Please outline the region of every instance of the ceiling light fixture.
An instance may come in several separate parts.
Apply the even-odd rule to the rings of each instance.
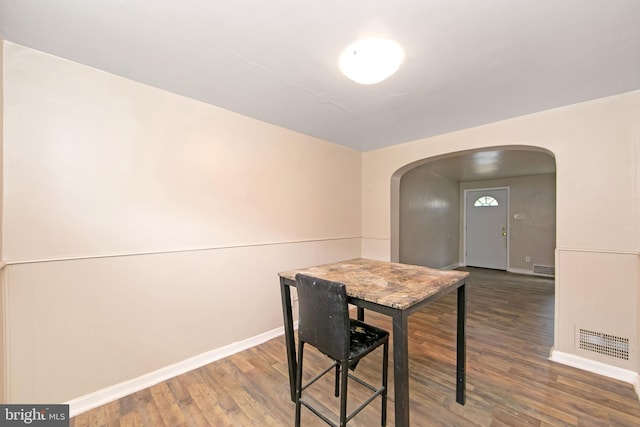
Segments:
[[[404,50],[396,43],[388,39],[380,38],[370,38],[361,40],[353,43],[346,48],[339,57],[339,67],[343,74],[353,81],[362,84],[374,84],[384,80],[389,77],[397,71],[402,63],[404,58]]]

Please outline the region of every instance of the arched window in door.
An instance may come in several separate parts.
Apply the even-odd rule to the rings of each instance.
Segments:
[[[499,206],[498,202],[494,197],[488,196],[484,195],[486,196],[480,196],[474,203],[474,207],[492,207]]]

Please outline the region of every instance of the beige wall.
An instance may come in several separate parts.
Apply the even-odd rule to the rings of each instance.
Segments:
[[[640,264],[637,253],[559,249],[557,253],[557,282],[568,285],[559,288],[555,298],[563,304],[558,309],[562,317],[556,327],[556,332],[564,342],[562,344],[571,349],[579,356],[637,371],[638,347],[637,335],[639,322],[638,313],[638,285],[640,281]],[[596,352],[579,349],[579,329],[597,332],[603,332],[617,338],[629,339],[629,361],[622,360]]]
[[[360,236],[359,202],[360,178],[360,153],[254,120],[224,110],[10,44],[6,42],[5,108],[7,205],[5,209],[5,258],[11,262],[84,256],[108,255]],[[331,209],[318,209],[318,203],[332,201]]]
[[[363,154],[363,252],[390,257],[392,177],[397,170],[415,161],[459,151],[496,146],[531,146],[546,149],[555,156],[557,169],[556,242],[556,305],[555,350],[578,355],[575,343],[575,331],[587,317],[591,328],[597,331],[629,339],[631,355],[628,361],[608,358],[606,363],[638,372],[638,303],[637,288],[640,281],[638,270],[640,242],[639,174],[640,130],[640,91],[615,96],[578,104],[369,152]],[[595,259],[601,271],[608,271],[608,277],[586,274],[578,276],[577,271],[589,271]],[[572,301],[586,301],[591,303],[575,307]],[[607,304],[597,304],[606,295]]]
[[[277,271],[359,256],[361,249],[361,153],[341,147],[20,46],[4,42],[4,256],[6,260],[7,400],[11,402],[63,402],[199,354],[282,326]]]
[[[503,187],[509,187],[510,191],[509,200],[509,249],[508,270],[526,273],[533,271],[533,265],[555,266],[556,217],[555,174],[540,175],[470,182],[464,182],[460,184],[461,198],[461,209],[464,209],[464,191],[471,189]],[[464,259],[464,247],[461,241],[460,260]],[[526,261],[527,255],[531,261]],[[464,216],[464,210],[460,214]]]
[[[4,296],[5,290],[4,280],[5,266],[3,251],[2,235],[3,231],[3,215],[0,214],[0,334],[0,402],[5,402],[5,397],[4,393],[5,387],[5,339],[6,335],[5,326],[5,300]],[[3,107],[3,85],[4,87],[3,70],[4,44],[2,38],[0,38],[0,213],[2,212],[4,198],[3,193],[4,189],[3,180],[4,175],[3,170],[3,127],[4,120]]]
[[[359,238],[220,249],[176,252],[172,253],[93,258],[8,265],[10,319],[9,340],[9,399],[13,402],[63,402],[171,365],[202,353],[252,337],[281,326],[282,320],[277,272],[308,265],[358,257],[360,246]]]
[[[459,262],[460,187],[458,182],[420,169],[413,169],[403,175],[400,181],[399,261],[405,263],[428,266],[434,268],[457,266]]]

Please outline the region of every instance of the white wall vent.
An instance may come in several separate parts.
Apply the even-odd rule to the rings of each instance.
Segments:
[[[580,349],[586,350],[613,357],[625,360],[629,360],[629,340],[626,338],[619,337],[603,333],[580,329],[579,332],[579,345]]]
[[[555,277],[555,268],[554,266],[550,266],[538,265],[534,264],[533,267],[533,273],[538,275],[542,275],[546,276]]]

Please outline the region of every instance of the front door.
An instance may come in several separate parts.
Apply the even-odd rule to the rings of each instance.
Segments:
[[[508,211],[508,188],[493,188],[495,189],[465,190],[465,249],[466,253],[465,260],[467,266],[507,270],[507,237],[508,225],[507,221]]]

